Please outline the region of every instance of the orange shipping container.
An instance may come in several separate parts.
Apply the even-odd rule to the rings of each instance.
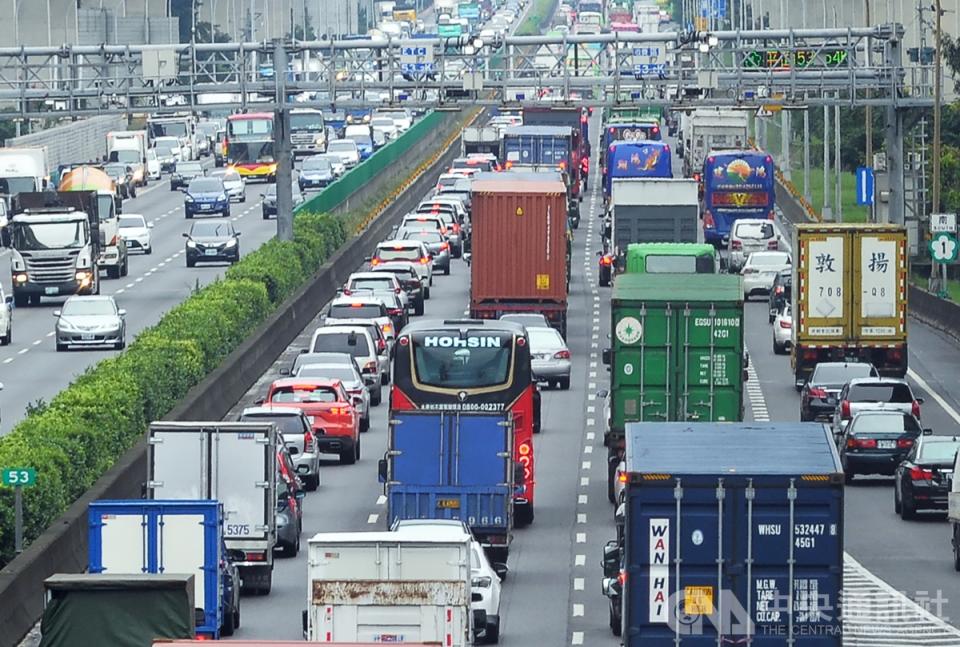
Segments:
[[[565,335],[568,284],[567,275],[567,203],[566,186],[556,179],[478,180],[472,184],[471,297],[471,315],[476,318],[496,318],[507,312],[541,312]]]

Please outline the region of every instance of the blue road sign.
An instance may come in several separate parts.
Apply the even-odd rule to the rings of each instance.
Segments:
[[[869,167],[858,167],[856,171],[856,183],[857,205],[864,206],[874,204],[874,191],[875,181],[874,170]]]
[[[726,18],[727,12],[727,0],[701,0],[700,5],[700,15],[703,17]]]

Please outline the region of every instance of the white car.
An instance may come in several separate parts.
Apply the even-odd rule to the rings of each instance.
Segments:
[[[480,643],[495,644],[499,643],[501,586],[509,571],[505,563],[491,563],[480,543],[475,539],[467,526],[460,520],[429,519],[409,519],[396,521],[391,530],[400,533],[409,532],[418,534],[427,528],[433,537],[439,537],[461,540],[465,535],[470,537],[471,553],[471,611],[484,611],[486,620],[485,626],[474,628]]]
[[[743,267],[747,258],[753,253],[760,251],[786,251],[789,247],[787,240],[774,220],[749,218],[736,220],[732,225],[728,243],[729,266],[732,272]]]
[[[245,190],[245,181],[236,169],[230,167],[222,169],[215,169],[210,173],[210,177],[217,177],[221,179],[223,183],[225,192],[230,200],[236,200],[242,203],[246,201]]]
[[[791,267],[791,259],[789,253],[776,251],[768,252],[755,252],[747,258],[741,272],[743,280],[744,300],[747,301],[754,294],[769,294],[778,273]]]
[[[0,315],[0,331],[2,331],[2,335],[0,335],[0,345],[9,345],[12,340],[12,322],[13,296],[6,295],[3,286],[0,284]],[[1,390],[3,385],[0,385]]]
[[[788,302],[776,316],[773,325],[773,350],[775,354],[786,354],[792,342],[792,313],[791,306]]]
[[[144,216],[137,214],[124,213],[119,216],[118,231],[120,238],[126,242],[129,250],[139,250],[148,255],[152,254],[152,230],[155,225],[151,222],[146,222]]]
[[[433,283],[433,267],[429,252],[422,241],[408,240],[390,240],[378,243],[374,256],[367,259],[373,266],[392,261],[403,261],[411,263],[415,268],[420,278],[425,300],[430,298],[430,289]]]
[[[161,164],[154,149],[147,150],[146,159],[146,166],[149,179],[153,180],[157,180],[161,179]]]
[[[387,141],[394,139],[399,135],[399,131],[394,120],[388,116],[375,116],[371,121],[371,126],[374,132],[381,132]]]
[[[406,310],[410,310],[410,298],[395,275],[382,272],[354,272],[349,276],[342,289],[344,295],[349,296],[356,292],[362,295],[365,290],[391,290],[395,293]]]
[[[356,166],[360,163],[360,153],[356,142],[351,139],[336,139],[327,143],[327,154],[337,155],[343,162],[347,170]]]
[[[313,159],[325,159],[331,164],[335,178],[338,178],[346,172],[346,166],[341,156],[330,153],[322,154],[312,156]]]
[[[407,109],[401,108],[393,108],[395,109],[379,110],[374,114],[374,117],[387,116],[394,120],[395,125],[400,133],[406,132],[412,126],[413,120],[413,116]]]

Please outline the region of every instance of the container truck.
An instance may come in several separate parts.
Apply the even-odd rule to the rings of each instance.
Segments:
[[[902,225],[851,224],[801,224],[796,226],[794,237],[792,308],[794,320],[791,357],[797,391],[801,389],[818,362],[835,361],[857,361],[871,363],[882,376],[903,378],[908,367],[907,330],[907,231]]]
[[[643,273],[714,274],[719,272],[720,266],[718,251],[712,245],[699,243],[633,243],[628,246],[626,256],[626,273]]]
[[[241,576],[243,591],[269,594],[272,584],[273,552],[277,537],[275,508],[277,500],[276,483],[278,431],[273,424],[245,422],[163,422],[151,422],[147,435],[147,467],[146,496],[151,499],[213,499],[222,502],[225,512],[225,542],[227,549],[238,551],[236,563]]]
[[[532,166],[547,169],[558,169],[567,176],[568,212],[579,221],[580,183],[579,158],[576,152],[579,138],[579,131],[567,126],[533,126],[526,125],[503,128],[500,159],[507,168],[517,165]]]
[[[744,348],[744,315],[742,283],[739,276],[726,274],[702,274],[694,282],[685,274],[626,274],[618,276],[613,289],[611,312],[611,348],[603,350],[602,359],[610,372],[610,421],[603,440],[608,452],[608,495],[613,503],[617,467],[624,456],[626,425],[631,422],[714,421],[735,422],[743,419]]]
[[[159,639],[192,639],[194,635],[194,576],[190,574],[146,574],[124,575],[90,574],[56,574],[44,580],[46,603],[41,622],[42,635],[39,647],[88,647],[95,645],[118,647],[144,647]]]
[[[164,137],[175,137],[179,140],[181,153],[181,160],[199,160],[199,149],[196,130],[196,118],[189,114],[176,114],[174,115],[152,115],[147,119],[146,128],[148,136],[148,143],[152,146],[157,138]]]
[[[48,181],[50,170],[46,148],[1,148],[0,153],[0,196],[9,201],[9,197],[22,192],[38,192],[45,189]]]
[[[240,619],[239,576],[223,543],[224,519],[222,504],[211,500],[102,500],[91,503],[88,509],[88,572],[110,575],[153,573],[189,573],[194,576],[195,630],[197,634],[214,638],[232,635]]]
[[[669,145],[661,141],[614,141],[608,149],[608,167],[603,170],[603,183],[604,199],[607,203],[611,197],[612,183],[615,179],[636,178],[673,178],[671,151]]]
[[[502,181],[472,182],[473,201],[471,249],[471,317],[478,319],[494,319],[509,312],[540,312],[562,333],[566,335],[568,281],[567,266],[567,213],[566,186],[555,180],[512,180],[506,178]]]
[[[469,126],[464,128],[461,137],[461,152],[462,156],[467,156],[473,154],[492,154],[496,156],[500,156],[500,140],[499,131],[493,127],[479,127]]]
[[[466,522],[477,539],[495,562],[506,562],[513,528],[513,494],[515,485],[523,480],[514,477],[518,466],[513,460],[512,417],[499,414],[458,412],[396,411],[391,416],[386,456],[379,464],[380,480],[386,484],[387,508],[387,528],[399,519],[453,519]]]
[[[750,150],[724,150],[710,152],[703,165],[703,212],[702,222],[705,242],[726,246],[733,222],[741,218],[756,218],[773,220],[775,216],[775,180],[773,160],[766,152]]]
[[[613,178],[609,214],[611,221],[612,249],[621,260],[630,243],[655,242],[697,243],[698,238],[699,214],[698,187],[696,181],[688,179],[644,178],[618,178]]]
[[[591,157],[591,150],[589,136],[589,120],[587,115],[580,107],[571,107],[560,105],[546,105],[524,108],[522,114],[524,126],[533,126],[562,127],[569,128],[573,134],[572,143],[572,158],[570,162],[573,184],[575,188],[573,196],[582,201],[581,181],[582,182],[580,159]]]
[[[749,115],[746,111],[726,110],[714,108],[698,108],[685,118],[681,136],[683,143],[684,175],[700,180],[698,176],[709,153],[716,150],[743,149],[748,145],[748,133]]]
[[[308,641],[328,643],[424,643],[456,647],[473,645],[471,602],[471,564],[470,539],[439,538],[427,527],[419,536],[411,529],[402,533],[388,532],[320,533],[310,539],[307,579],[307,607],[303,614],[304,633]]]
[[[623,542],[612,541],[603,548],[603,591],[610,599],[610,625],[625,647],[739,644],[839,647],[843,644],[840,594],[843,587],[843,471],[830,429],[819,423],[753,423],[733,424],[644,422],[627,424]]]
[[[104,242],[100,247],[99,267],[106,271],[108,278],[116,279],[127,276],[129,268],[129,257],[126,243],[119,233],[119,215],[122,210],[122,199],[112,178],[99,168],[82,165],[74,167],[62,174],[58,190],[62,192],[83,191],[95,191],[97,196],[97,213],[100,230],[103,234]]]
[[[100,288],[99,270],[104,238],[98,215],[98,197],[95,191],[45,192],[20,192],[11,199],[11,217],[7,226],[0,231],[3,245],[11,249],[11,267],[12,289],[15,306],[38,305],[43,297],[59,298],[76,294],[99,294]]]

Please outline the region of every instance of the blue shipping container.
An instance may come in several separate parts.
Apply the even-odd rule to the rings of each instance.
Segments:
[[[608,148],[608,165],[604,170],[604,197],[609,199],[611,191],[613,178],[673,178],[671,149],[665,142],[649,141],[615,141]]]
[[[623,603],[623,638],[625,647],[735,645],[782,646],[791,635],[798,646],[841,646],[840,594],[842,587],[843,559],[843,472],[833,438],[826,426],[816,423],[631,423],[626,426],[627,471],[624,563],[627,575]]]
[[[504,129],[502,141],[502,149],[500,159],[505,163],[528,165],[542,165],[570,169],[573,158],[573,130],[568,127],[542,126],[517,126]]]
[[[508,417],[501,414],[413,411],[397,411],[392,414],[387,454],[390,458],[387,483],[388,527],[399,519],[456,519],[468,523],[480,543],[506,553],[512,527],[512,507],[514,474],[512,426]]]
[[[220,564],[226,561],[223,544],[223,508],[217,500],[102,500],[91,503],[88,510],[88,565],[90,573],[127,574],[156,573],[191,573],[195,579],[195,606],[202,611],[202,623],[198,616],[197,633],[219,637],[225,613],[233,613],[233,609],[224,609],[224,602],[232,599],[232,582],[224,582]]]

